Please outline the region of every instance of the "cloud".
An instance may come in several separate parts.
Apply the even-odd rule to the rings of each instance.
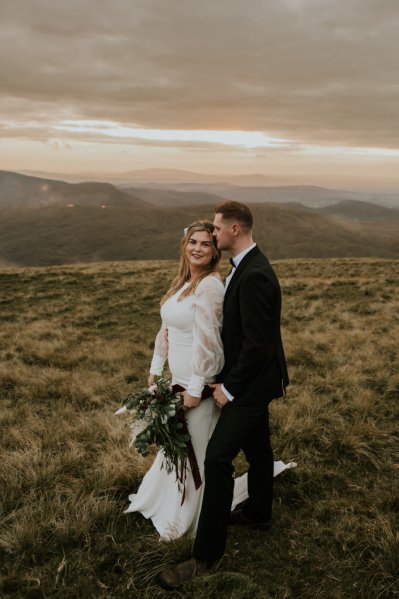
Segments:
[[[39,138],[57,121],[72,118],[110,120],[132,127],[171,129],[207,129],[260,131],[301,143],[397,148],[399,143],[399,112],[397,70],[399,13],[396,0],[272,0],[184,0],[68,0],[14,0],[0,9],[0,105],[4,116]],[[28,128],[31,122],[40,122],[43,128]]]

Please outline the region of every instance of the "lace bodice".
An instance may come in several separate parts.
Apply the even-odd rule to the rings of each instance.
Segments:
[[[161,308],[162,325],[156,337],[153,357],[150,370],[152,374],[161,375],[167,357],[174,382],[178,382],[187,388],[188,392],[195,397],[199,397],[205,384],[213,381],[216,374],[220,372],[224,364],[223,349],[220,333],[222,326],[224,287],[221,281],[216,277],[211,275],[200,281],[194,293],[178,301],[179,296],[188,284],[186,284],[163,304]],[[165,342],[164,335],[166,327],[168,331],[168,351]]]

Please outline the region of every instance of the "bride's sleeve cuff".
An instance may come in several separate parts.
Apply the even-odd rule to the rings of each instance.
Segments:
[[[163,357],[156,355],[154,355],[151,362],[150,371],[151,374],[159,376],[162,375],[164,364],[165,361]]]
[[[190,395],[194,397],[201,397],[205,384],[205,378],[197,375],[192,374],[188,385],[187,390]]]

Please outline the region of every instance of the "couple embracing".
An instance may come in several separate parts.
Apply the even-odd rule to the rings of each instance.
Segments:
[[[271,400],[282,396],[289,382],[280,331],[281,294],[278,280],[270,264],[252,238],[253,218],[248,207],[238,202],[226,201],[215,209],[214,222],[198,221],[188,227],[182,240],[179,272],[161,302],[162,327],[157,336],[148,383],[152,383],[155,375],[161,375],[167,358],[173,382],[182,386],[187,423],[203,483],[196,489],[190,471],[187,476],[184,503],[175,475],[162,468],[163,455],[160,451],[137,492],[129,497],[131,503],[126,512],[138,511],[152,520],[161,537],[168,539],[187,533],[195,539],[190,559],[160,573],[157,580],[166,589],[176,588],[186,581],[211,569],[224,553],[232,507],[246,500],[242,509],[232,513],[237,521],[255,528],[268,529],[271,523],[274,467],[269,428],[268,405]],[[232,269],[224,284],[217,270],[222,249],[231,253]],[[233,461],[241,449],[249,465],[247,476],[233,479]],[[206,385],[213,387],[213,396],[200,400]],[[167,328],[168,342],[164,339]]]

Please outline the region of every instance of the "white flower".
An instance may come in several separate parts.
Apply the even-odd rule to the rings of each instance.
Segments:
[[[158,388],[159,387],[155,384],[152,384],[148,389],[149,393],[154,396],[155,396],[156,393],[155,393]]]
[[[127,409],[126,405],[124,405],[115,412],[114,415],[118,415],[123,413],[128,410]]]
[[[163,415],[161,418],[161,420],[162,424],[166,424],[168,420],[168,416],[167,415]]]

